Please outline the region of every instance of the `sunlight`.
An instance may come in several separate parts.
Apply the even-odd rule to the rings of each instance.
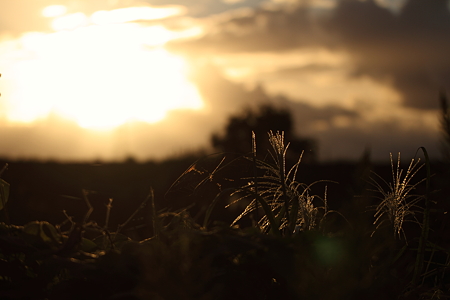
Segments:
[[[66,7],[63,5],[52,5],[45,7],[42,11],[42,15],[45,17],[52,18],[50,17],[55,17],[63,15],[67,12],[67,7]]]
[[[29,33],[5,46],[0,44],[0,56],[16,58],[14,62],[3,60],[0,64],[5,79],[9,82],[14,82],[14,86],[9,88],[9,94],[3,94],[8,112],[7,117],[9,121],[26,123],[35,121],[55,114],[76,122],[82,128],[108,130],[132,121],[141,121],[151,123],[163,120],[168,111],[178,109],[200,109],[203,104],[200,96],[195,86],[187,80],[187,65],[183,59],[168,52],[162,47],[166,42],[184,34],[171,31],[162,26],[144,26],[134,23],[113,24],[104,20],[103,25],[85,25],[87,18],[83,13],[75,13],[54,18],[53,27],[57,32],[48,34],[40,33]],[[48,7],[43,11],[48,15],[58,15],[62,8]]]
[[[152,20],[161,19],[182,14],[186,11],[180,6],[167,6],[158,8],[150,7],[132,7],[117,9],[110,11],[97,11],[91,16],[91,20],[96,24],[104,24],[121,23],[134,21],[139,20]]]
[[[70,14],[68,15],[64,15],[55,19],[52,23],[52,28],[57,31],[64,30],[69,30],[74,29],[87,24],[88,20],[87,16],[83,13],[79,12],[77,13]]]

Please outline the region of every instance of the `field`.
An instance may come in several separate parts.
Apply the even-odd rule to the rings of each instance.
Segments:
[[[210,155],[194,161],[194,156],[158,163],[139,164],[135,163],[90,165],[22,162],[12,163],[3,171],[1,184],[2,216],[0,243],[0,298],[5,299],[362,299],[448,299],[450,279],[448,269],[449,264],[448,207],[448,167],[444,164],[431,164],[428,159],[402,162],[400,156],[392,155],[390,165],[374,166],[364,158],[357,164],[318,165],[287,159],[288,144],[281,132],[269,132],[270,154],[261,160],[254,151],[244,156],[229,158],[225,155]]]

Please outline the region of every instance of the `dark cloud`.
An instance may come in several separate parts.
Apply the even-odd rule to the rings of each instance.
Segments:
[[[303,128],[310,131],[311,124],[317,121],[321,121],[330,122],[333,118],[338,117],[345,117],[351,119],[356,119],[360,118],[359,113],[334,105],[329,105],[322,107],[315,107],[309,104],[302,102],[294,102],[284,97],[278,96],[280,97],[275,98],[277,104],[288,108],[288,109],[295,117],[297,121],[296,122],[298,128]],[[303,131],[305,134],[305,130]]]
[[[428,1],[424,0],[409,0],[398,15],[394,15],[387,10],[378,6],[372,1],[342,1],[333,14],[332,18],[325,23],[328,31],[338,37],[339,47],[349,52],[352,56],[356,69],[354,74],[369,75],[380,79],[388,77],[393,80],[394,87],[401,92],[406,105],[418,108],[436,108],[437,104],[436,98],[438,91],[442,88],[450,89],[450,58],[448,54],[450,50],[450,13],[445,0]]]
[[[253,13],[248,15],[227,19],[217,24],[210,34],[196,40],[183,43],[183,51],[187,51],[191,53],[196,53],[206,51],[223,52],[273,51],[285,50],[303,46],[318,45],[318,41],[320,34],[316,27],[306,6],[300,6],[299,8],[290,11],[259,8],[254,9]],[[173,43],[173,49],[177,49],[178,43]]]
[[[188,10],[190,16],[197,17],[205,17],[213,14],[217,14],[222,13],[231,9],[236,9],[244,7],[251,7],[259,5],[265,2],[265,0],[248,0],[232,3],[231,2],[227,3],[223,1],[217,0],[214,1],[208,0],[147,0],[145,1],[151,5],[171,5],[176,4],[185,6]]]
[[[198,77],[194,78],[198,83],[199,90],[209,107],[209,111],[214,119],[213,123],[209,117],[198,115],[181,118],[181,113],[176,119],[187,125],[197,121],[196,129],[190,127],[189,131],[194,130],[201,135],[208,137],[211,132],[220,132],[229,115],[240,114],[247,107],[255,107],[261,104],[271,104],[277,107],[286,108],[293,116],[295,132],[298,136],[312,139],[318,142],[319,159],[323,161],[328,160],[355,160],[367,149],[371,150],[372,159],[379,162],[388,162],[390,152],[395,153],[400,152],[405,159],[413,158],[418,147],[425,146],[432,157],[439,158],[438,139],[438,133],[430,131],[426,124],[416,124],[412,127],[405,126],[400,120],[393,119],[375,122],[366,121],[361,113],[335,105],[317,107],[305,102],[298,102],[282,96],[271,97],[260,87],[248,92],[243,86],[224,79],[218,70],[210,65],[197,70]],[[344,126],[336,126],[336,120],[343,119],[348,123]],[[204,145],[210,140],[207,138]],[[321,128],[318,124],[326,126]]]
[[[210,51],[215,53],[261,51],[280,51],[298,48],[327,48],[333,50],[343,50],[349,54],[353,68],[353,76],[370,76],[374,79],[384,81],[389,80],[400,93],[406,106],[424,109],[437,108],[436,96],[440,89],[450,90],[450,29],[450,13],[446,0],[409,0],[398,14],[378,5],[372,0],[363,1],[355,0],[341,0],[335,9],[328,14],[314,15],[306,5],[301,5],[293,10],[282,10],[256,9],[252,15],[237,17],[218,24],[218,28],[211,33],[195,41],[188,42],[182,45],[187,52],[199,54]],[[171,48],[181,48],[179,44]]]
[[[308,64],[304,66],[298,67],[294,67],[282,68],[277,70],[272,73],[274,73],[278,76],[282,76],[287,75],[287,76],[292,75],[309,74],[313,73],[324,72],[333,70],[337,69],[335,67],[325,64],[320,64],[315,63],[311,64]]]
[[[297,134],[315,139],[319,143],[319,160],[356,160],[366,149],[370,150],[372,159],[379,162],[388,162],[390,152],[394,154],[401,152],[403,157],[407,159],[413,158],[418,148],[424,146],[430,154],[430,157],[437,158],[441,156],[438,145],[439,133],[430,131],[427,126],[419,124],[413,127],[405,127],[400,120],[393,119],[384,121],[372,122],[364,120],[364,116],[357,112],[332,105],[321,107],[315,107],[308,104],[289,101],[288,99],[283,99],[279,103],[288,108],[294,117]],[[335,126],[334,121],[338,119],[345,119],[348,123],[344,126]],[[317,128],[318,121],[326,128]]]

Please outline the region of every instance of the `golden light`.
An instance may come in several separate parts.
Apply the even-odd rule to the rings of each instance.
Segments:
[[[57,17],[63,15],[67,12],[67,7],[63,5],[52,5],[45,7],[42,11],[42,15],[45,17],[51,18],[52,17]]]
[[[185,8],[179,6],[151,7],[133,7],[117,9],[109,11],[98,11],[94,13],[91,17],[92,22],[96,24],[103,24],[122,23],[140,20],[156,20],[178,15],[185,13]]]
[[[0,60],[3,76],[14,85],[8,88],[8,94],[2,94],[7,102],[7,119],[12,122],[31,122],[55,114],[77,122],[81,127],[93,129],[110,129],[131,121],[157,122],[163,119],[169,110],[180,109],[198,109],[202,107],[202,101],[195,86],[186,79],[187,65],[183,59],[168,52],[162,47],[164,43],[176,37],[178,33],[167,30],[164,26],[142,26],[136,23],[91,25],[85,25],[86,16],[81,13],[61,16],[53,21],[56,32],[48,34],[40,33],[30,33],[4,47],[0,43],[0,56],[15,57],[13,63]],[[50,8],[46,14],[51,15]]]
[[[52,23],[52,27],[55,31],[66,30],[71,30],[79,27],[88,24],[88,18],[84,13],[78,12],[79,13],[75,13],[67,15],[62,16],[55,19]]]

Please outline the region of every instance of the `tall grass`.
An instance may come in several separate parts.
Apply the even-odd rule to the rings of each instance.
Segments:
[[[233,225],[240,221],[243,217],[253,213],[257,216],[258,208],[261,207],[263,211],[262,217],[258,221],[257,225],[262,232],[271,232],[278,235],[280,234],[291,235],[300,231],[317,229],[321,219],[329,212],[327,204],[326,191],[323,197],[311,194],[311,186],[317,182],[308,185],[297,181],[297,176],[303,153],[301,153],[298,160],[289,170],[286,165],[286,155],[289,145],[285,143],[283,131],[274,133],[270,130],[268,137],[272,148],[269,151],[271,162],[256,159],[256,148],[254,135],[252,154],[248,159],[253,162],[255,176],[246,178],[248,183],[235,191],[235,195],[243,195],[227,206],[230,206],[240,201],[251,199],[249,204],[245,208],[241,214],[235,219],[231,225]],[[258,169],[262,174],[256,175]]]
[[[398,153],[396,165],[390,153],[390,159],[392,178],[392,182],[388,182],[377,174],[373,172],[375,177],[371,177],[371,182],[375,187],[377,191],[382,195],[377,198],[381,201],[375,208],[376,211],[374,215],[375,219],[374,224],[377,229],[387,221],[392,228],[393,234],[400,238],[402,234],[404,235],[403,226],[404,222],[411,221],[418,223],[416,215],[419,211],[418,203],[423,199],[423,196],[410,194],[416,187],[425,180],[425,178],[413,184],[411,182],[412,179],[423,166],[420,162],[420,158],[416,160],[412,159],[404,175],[403,171],[400,167],[400,153]]]
[[[427,152],[422,148],[426,159],[427,175],[425,179],[415,180],[423,166],[418,159],[412,160],[406,169],[401,169],[400,153],[396,160],[390,155],[391,180],[386,180],[374,172],[370,180],[378,195],[373,215],[369,216],[378,237],[362,231],[342,231],[337,235],[324,229],[327,216],[334,211],[329,209],[326,184],[321,197],[313,193],[313,185],[327,181],[320,181],[309,184],[300,182],[302,153],[293,165],[287,158],[289,144],[285,140],[283,132],[270,132],[268,136],[271,146],[266,160],[258,159],[255,135],[252,135],[252,152],[244,156],[246,175],[232,173],[239,179],[232,181],[237,187],[220,186],[216,196],[209,190],[209,205],[204,211],[202,227],[190,214],[189,207],[173,211],[163,210],[157,211],[152,188],[138,208],[113,232],[109,228],[112,199],[108,201],[104,226],[99,226],[91,220],[92,206],[89,199],[89,191],[83,190],[83,198],[88,210],[78,224],[66,213],[66,222],[71,224],[71,229],[65,232],[47,222],[34,222],[19,228],[0,224],[0,264],[6,268],[0,268],[0,299],[3,291],[20,291],[23,285],[42,276],[38,286],[44,299],[182,299],[377,299],[397,299],[407,295],[414,299],[448,299],[450,250],[431,242],[428,237],[430,226],[430,165]],[[243,163],[242,159],[228,162],[223,158],[210,172],[194,163],[182,176],[194,173],[199,175],[192,186],[198,191],[216,183],[222,172],[233,163]],[[235,199],[226,206],[245,203],[243,209],[231,223],[209,226],[213,210],[225,199]],[[148,238],[136,241],[127,236],[126,226],[148,205]],[[407,221],[419,224],[415,230],[416,238],[412,238],[404,226]],[[246,217],[253,218],[252,228],[235,227]],[[427,180],[426,195],[415,195],[416,187]],[[99,235],[91,239],[84,237],[87,230]],[[17,276],[15,266],[23,269]],[[425,206],[420,203],[425,198]]]

